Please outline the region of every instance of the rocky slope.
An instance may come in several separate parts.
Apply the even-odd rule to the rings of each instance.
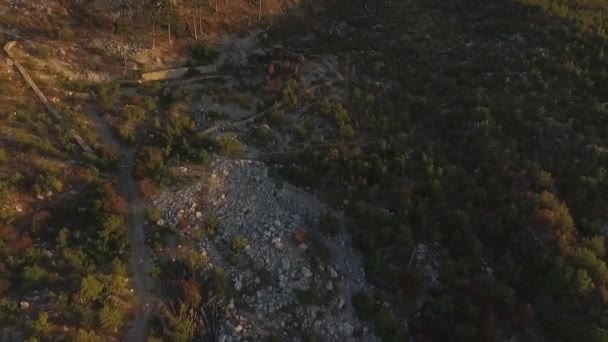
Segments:
[[[225,321],[221,329],[220,341],[233,341],[248,340],[272,334],[286,338],[295,338],[311,332],[326,341],[376,341],[368,326],[357,319],[351,301],[352,293],[371,290],[365,279],[361,259],[352,248],[340,213],[327,208],[312,194],[287,184],[282,184],[267,175],[269,170],[262,162],[246,160],[228,160],[214,162],[210,173],[192,185],[164,193],[155,203],[163,210],[163,224],[177,224],[183,217],[193,221],[192,230],[201,229],[199,223],[210,217],[218,217],[221,223],[216,235],[202,239],[197,247],[209,260],[207,267],[219,266],[226,271],[233,289],[233,296],[226,308]],[[328,227],[337,233],[332,237],[320,231],[319,216],[335,218],[335,227]]]

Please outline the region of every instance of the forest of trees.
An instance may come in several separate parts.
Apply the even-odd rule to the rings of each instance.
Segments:
[[[350,85],[351,96],[341,104],[329,106],[320,99],[318,114],[333,119],[339,131],[337,146],[311,149],[293,156],[275,158],[286,166],[279,172],[300,184],[323,189],[330,199],[347,198],[355,241],[366,256],[366,269],[380,290],[370,299],[361,294],[355,299],[361,316],[372,320],[386,341],[402,341],[397,317],[409,314],[409,335],[440,341],[500,340],[513,335],[522,341],[608,341],[606,314],[608,267],[606,263],[606,142],[606,93],[606,5],[596,1],[506,1],[480,2],[461,0],[410,2],[406,5],[377,4],[374,15],[363,15],[363,2],[338,3],[326,13],[326,21],[343,21],[350,30],[347,37],[320,33],[321,39],[309,45],[289,45],[292,50],[346,55],[351,50],[358,76]],[[414,244],[422,242],[433,247],[440,264],[440,287],[434,289],[418,315],[413,315],[413,300],[417,297],[420,279],[406,269]],[[299,34],[297,26],[307,24],[294,18],[293,26],[272,32],[276,40]],[[393,302],[391,310],[374,307],[375,300]]]

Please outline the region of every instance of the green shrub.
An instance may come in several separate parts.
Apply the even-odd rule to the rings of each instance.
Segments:
[[[187,253],[186,258],[186,263],[191,270],[194,271],[198,271],[202,270],[206,267],[208,263],[208,259],[207,256],[199,252],[194,250],[191,250]]]
[[[136,140],[135,132],[134,127],[130,124],[126,123],[119,126],[117,131],[119,139],[122,141],[126,143],[131,144],[135,142]]]
[[[308,135],[306,129],[300,125],[296,123],[295,123],[291,126],[291,130],[294,136],[297,141],[304,141],[307,137]]]
[[[98,98],[102,104],[106,107],[110,105],[111,98],[120,90],[120,85],[115,82],[107,82],[101,84],[96,87],[96,93]]]
[[[350,138],[350,137],[354,136],[354,129],[350,123],[350,118],[348,112],[344,106],[340,103],[333,101],[324,101],[321,106],[321,110],[322,114],[328,117],[332,118],[339,130],[342,137]]]
[[[210,288],[213,293],[223,298],[227,298],[230,294],[230,290],[228,280],[224,270],[216,265],[212,271],[210,283]]]
[[[236,136],[229,135],[225,135],[220,138],[218,142],[219,144],[220,152],[225,155],[235,158],[239,156],[241,152],[241,145],[239,141]]]
[[[139,121],[143,120],[146,116],[146,111],[142,108],[138,106],[131,105],[127,105],[122,108],[120,115],[124,120],[128,122]]]
[[[162,218],[161,211],[157,208],[148,208],[146,212],[146,214],[148,221],[152,222],[156,222],[160,220]]]
[[[129,18],[123,16],[119,16],[114,23],[114,29],[117,34],[127,35],[131,35],[133,33],[133,29],[132,22]]]
[[[284,340],[278,335],[273,333],[266,338],[265,342],[280,342]]]
[[[290,106],[294,106],[298,105],[300,100],[299,97],[302,90],[302,86],[297,80],[293,79],[289,79],[286,83],[282,93],[283,100],[286,104]]]
[[[2,148],[0,146],[0,164],[2,164],[6,162],[7,160],[7,155],[6,151]]]
[[[116,303],[111,301],[105,303],[99,314],[99,319],[102,327],[107,330],[114,331],[121,327],[124,322],[126,315],[125,308]]]
[[[4,322],[12,324],[16,323],[19,318],[20,311],[17,302],[10,300],[6,298],[0,298],[0,322]]]
[[[296,290],[296,294],[299,303],[303,306],[320,306],[323,302],[321,296],[319,292],[316,288],[312,288],[305,290]]]
[[[162,91],[163,91],[163,84],[160,82],[148,82],[150,83],[145,83],[141,85],[138,89],[139,89],[141,93],[145,94],[153,98],[156,97],[160,96]]]
[[[40,176],[35,185],[35,187],[37,194],[41,194],[45,193],[49,191],[61,191],[63,188],[63,183],[56,176],[51,174],[47,174],[46,176]]]
[[[399,323],[396,317],[393,313],[389,311],[384,310],[375,315],[374,325],[378,333],[384,340],[395,341],[403,341],[396,338],[402,334],[399,327]]]
[[[142,71],[138,69],[132,69],[125,71],[124,75],[125,77],[125,79],[130,80],[137,81],[142,79]]]
[[[91,302],[96,301],[101,298],[102,293],[104,286],[94,275],[89,275],[81,280],[80,289],[77,296],[78,302],[85,305]]]
[[[246,247],[247,243],[246,239],[241,235],[237,235],[232,239],[231,244],[231,248],[233,252],[239,252],[241,251]]]
[[[337,234],[339,232],[338,221],[336,217],[330,213],[324,213],[320,215],[319,220],[319,226],[321,231],[332,236]]]
[[[216,234],[220,227],[220,222],[221,224],[219,217],[212,215],[208,217],[207,217],[205,221],[205,228],[209,234],[213,236],[214,235]]]
[[[38,315],[37,319],[29,324],[29,327],[32,332],[35,336],[44,337],[47,335],[50,330],[51,326],[49,322],[49,318],[48,313],[44,312],[40,312]]]
[[[55,36],[58,38],[70,41],[75,39],[75,35],[71,28],[67,26],[61,25],[54,29]]]
[[[165,165],[165,155],[162,149],[158,147],[144,146],[138,154],[138,158],[135,162],[135,174],[139,179],[147,178],[151,179],[156,185],[163,185],[168,183],[170,179],[169,169]]]
[[[218,54],[217,50],[208,46],[204,44],[200,44],[190,48],[190,54],[193,59],[200,62],[205,63],[211,63],[217,58]]]
[[[268,120],[271,124],[276,125],[282,125],[287,121],[287,117],[285,113],[277,107],[275,106],[272,110],[268,115]]]
[[[47,58],[51,53],[51,51],[47,46],[41,45],[36,48],[36,55],[39,57],[43,58]]]
[[[213,111],[209,111],[206,116],[206,119],[211,122],[229,119],[229,117],[226,113],[222,112]]]
[[[79,330],[74,333],[73,340],[75,342],[103,342],[104,340],[103,338],[98,335],[97,335],[95,331],[82,329],[77,329]]]
[[[323,341],[323,338],[318,335],[318,334],[310,332],[306,332],[302,334],[301,341],[304,342],[319,342]]]
[[[23,270],[22,274],[22,278],[25,284],[30,287],[36,285],[40,282],[47,277],[47,271],[42,268],[36,265],[32,266],[26,266]]]
[[[93,158],[94,161],[97,162],[98,167],[106,170],[110,170],[115,168],[118,164],[118,158],[117,151],[107,145],[101,145],[96,149],[98,157],[97,159]]]
[[[266,126],[262,126],[260,127],[256,127],[253,133],[253,137],[259,145],[266,146],[271,139],[272,137],[272,130]]]
[[[376,310],[376,304],[375,299],[371,296],[363,292],[360,292],[353,295],[353,304],[360,318],[364,320],[370,320],[374,317]]]
[[[180,87],[172,91],[171,96],[171,103],[176,104],[183,104],[191,102],[192,98],[192,88]]]
[[[148,112],[150,112],[156,110],[157,106],[157,102],[154,98],[150,96],[146,96],[143,101],[142,107]]]

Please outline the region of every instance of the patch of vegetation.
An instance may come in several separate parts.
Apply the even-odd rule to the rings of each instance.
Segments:
[[[268,120],[270,124],[279,126],[285,124],[287,120],[287,116],[284,111],[275,106],[272,110],[268,115]]]
[[[306,290],[300,290],[296,291],[296,295],[298,299],[299,304],[303,306],[321,306],[323,303],[322,296],[316,288],[311,288]]]
[[[213,236],[216,235],[220,227],[221,222],[219,218],[220,217],[218,217],[214,215],[209,215],[205,220],[204,226],[209,235]]]
[[[303,90],[301,84],[296,80],[291,78],[287,80],[283,89],[282,98],[283,102],[290,106],[297,106],[300,102]]]
[[[218,55],[218,51],[214,48],[210,47],[205,44],[199,44],[190,48],[190,54],[193,59],[200,63],[209,64],[214,62]]]
[[[244,250],[247,245],[247,240],[241,235],[237,235],[235,236],[234,236],[231,242],[231,248],[233,252],[239,252],[243,250]]]
[[[229,118],[229,117],[226,113],[222,112],[210,111],[206,114],[207,121],[208,120],[211,122],[225,120]]]
[[[224,270],[216,265],[212,271],[210,283],[210,289],[213,293],[222,297],[223,298],[227,298],[230,294],[230,289],[227,277]]]
[[[118,34],[127,36],[133,34],[133,31],[132,20],[125,16],[120,16],[115,20],[114,25],[114,31]]]
[[[305,141],[308,136],[308,133],[305,128],[300,125],[296,123],[295,123],[291,125],[291,130],[294,136],[297,141]]]
[[[235,158],[239,157],[241,153],[241,145],[239,141],[236,136],[230,135],[224,135],[219,139],[218,143],[220,151],[223,154]]]
[[[376,306],[376,302],[374,298],[368,294],[360,292],[353,295],[352,301],[353,299],[353,304],[360,318],[364,320],[371,320],[374,316],[377,310]]]
[[[192,251],[188,251],[185,259],[186,263],[191,270],[194,271],[201,271],[207,266],[208,260],[207,256],[197,251],[191,250]]]
[[[6,151],[2,148],[0,146],[0,164],[2,164],[6,162],[8,158],[7,155]]]
[[[101,83],[95,88],[95,92],[99,101],[105,107],[110,107],[112,97],[116,95],[120,89],[120,85],[115,82],[108,82],[106,83]]]
[[[355,132],[353,127],[348,113],[346,109],[342,104],[336,102],[330,101],[326,101],[322,103],[321,109],[322,115],[332,118],[339,130],[341,137],[345,138],[349,138],[353,137]]]
[[[157,208],[148,208],[146,211],[146,216],[149,222],[153,222],[154,223],[158,221],[162,218],[162,215],[161,211]]]
[[[324,233],[334,236],[339,232],[338,220],[337,219],[333,214],[327,212],[323,212],[319,217],[319,224],[320,230]]]
[[[272,137],[272,130],[267,126],[259,126],[254,129],[253,134],[253,139],[255,140],[256,144],[261,146],[265,146],[271,141]]]

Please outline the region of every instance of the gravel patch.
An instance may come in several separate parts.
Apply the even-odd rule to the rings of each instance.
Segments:
[[[359,291],[372,291],[366,281],[361,257],[352,247],[345,229],[343,216],[322,204],[313,194],[268,177],[268,169],[262,162],[247,160],[215,161],[210,172],[195,184],[163,194],[155,203],[163,210],[163,224],[175,224],[184,219],[191,221],[191,229],[197,230],[206,217],[215,216],[221,221],[218,233],[197,243],[197,248],[208,257],[209,267],[220,266],[225,270],[233,289],[233,298],[226,309],[226,319],[222,327],[220,340],[230,341],[255,340],[273,334],[285,340],[296,340],[305,333],[314,333],[324,341],[377,341],[369,326],[357,318],[351,303],[352,295]],[[335,215],[338,234],[331,237],[319,232],[319,217],[323,212]]]

